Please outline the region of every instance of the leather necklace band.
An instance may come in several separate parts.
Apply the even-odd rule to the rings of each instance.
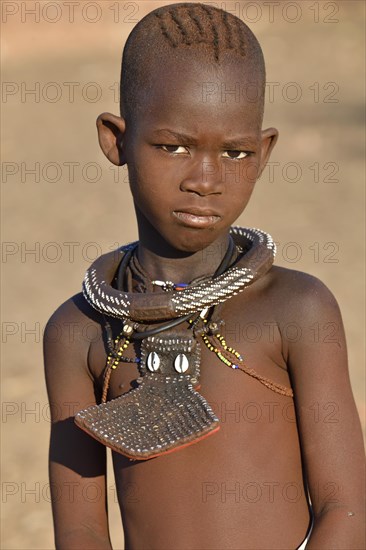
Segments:
[[[193,314],[189,313],[181,317],[179,317],[156,327],[143,331],[135,330],[133,334],[134,340],[141,340],[150,336],[152,336],[173,328],[180,324],[189,320]],[[229,238],[229,244],[225,255],[212,278],[215,278],[225,272],[230,264],[235,248],[235,243],[231,235]],[[136,247],[130,250],[124,257],[118,269],[117,279],[118,289],[123,290],[123,283],[125,272],[131,257]]]
[[[128,318],[135,322],[174,320],[224,302],[228,299],[242,291],[269,270],[273,262],[275,251],[275,245],[271,236],[258,229],[251,229],[232,227],[230,233],[236,245],[244,249],[251,243],[250,249],[239,257],[235,265],[216,277],[209,277],[196,285],[192,285],[178,292],[135,293],[129,292],[123,292],[112,287],[111,284],[121,260],[126,259],[126,254],[131,254],[137,245],[133,243],[122,248],[117,251],[106,254],[97,259],[87,271],[84,279],[83,290],[85,298],[95,309],[104,314],[121,319]]]

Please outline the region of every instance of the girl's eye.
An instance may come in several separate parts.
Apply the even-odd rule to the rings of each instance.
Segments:
[[[226,151],[224,151],[223,156],[225,158],[239,160],[243,159],[247,157],[249,153],[244,151],[230,150]]]
[[[173,145],[161,145],[160,147],[165,151],[169,153],[176,154],[186,154],[188,151],[187,147],[183,146]]]

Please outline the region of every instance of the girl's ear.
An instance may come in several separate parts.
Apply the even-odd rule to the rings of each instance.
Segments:
[[[126,162],[123,149],[123,141],[125,130],[125,120],[122,118],[109,113],[103,113],[98,116],[96,123],[97,127],[99,144],[103,152],[110,162],[111,162],[117,166],[123,166]]]
[[[259,178],[263,171],[270,157],[272,151],[278,139],[279,134],[277,129],[273,128],[269,128],[262,131],[261,146],[261,160],[259,172],[258,177]]]

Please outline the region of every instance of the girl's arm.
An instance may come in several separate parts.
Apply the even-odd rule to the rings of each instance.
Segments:
[[[83,326],[91,321],[82,315],[70,299],[52,316],[45,330],[44,341],[45,375],[52,416],[49,459],[49,470],[56,550],[91,549],[106,550],[111,548],[108,526],[106,486],[106,449],[78,428],[74,423],[73,416],[77,411],[97,402],[93,380],[88,369],[88,358],[89,344],[83,336]]]
[[[340,312],[336,301],[328,289],[320,281],[306,275],[298,287],[291,305],[291,320],[301,328],[301,336],[294,342],[288,342],[288,362],[294,391],[296,412],[305,470],[310,492],[314,517],[314,527],[307,546],[307,550],[331,548],[340,550],[365,548],[364,515],[364,476],[365,468],[362,435],[359,419],[351,389],[348,370],[345,336]]]

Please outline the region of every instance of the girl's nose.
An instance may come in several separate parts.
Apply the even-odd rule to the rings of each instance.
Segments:
[[[204,196],[212,194],[221,194],[223,186],[222,169],[221,163],[216,159],[206,157],[196,161],[190,168],[184,176],[181,182],[180,187],[182,191],[195,193],[201,196]]]

